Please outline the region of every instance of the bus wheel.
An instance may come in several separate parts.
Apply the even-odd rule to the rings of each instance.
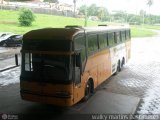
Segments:
[[[85,101],[86,101],[92,96],[94,89],[93,91],[94,87],[93,89],[93,85],[91,81],[92,80],[89,80],[86,85],[85,91],[85,95],[83,99]]]
[[[117,69],[115,73],[114,74],[114,75],[118,74],[119,71],[120,73],[121,69],[121,64],[120,59],[117,64]]]
[[[2,46],[5,47],[7,47],[8,46],[6,42],[4,42]]]
[[[121,66],[122,68],[125,64],[125,61],[124,56],[122,60]]]
[[[117,69],[119,73],[121,70],[121,63],[119,59]]]

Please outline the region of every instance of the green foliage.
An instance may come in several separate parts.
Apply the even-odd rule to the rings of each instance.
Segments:
[[[20,9],[19,18],[18,19],[21,26],[31,26],[33,21],[35,20],[35,17],[33,13],[30,9],[26,8],[22,8]]]
[[[109,13],[108,13],[107,9],[103,7],[99,7],[98,10],[98,18],[102,21],[107,21],[108,17],[107,17]]]
[[[86,5],[82,5],[79,9],[79,13],[85,15],[85,13],[88,8]]]
[[[0,24],[0,32],[11,32],[19,34],[23,34],[29,31],[34,29],[38,29],[48,27],[63,27],[67,25],[76,25],[83,26],[84,24],[84,19],[78,18],[73,18],[60,16],[46,15],[40,14],[36,14],[36,21],[34,22],[32,26],[27,27],[19,26],[16,24]],[[160,26],[156,25],[158,26],[149,25],[141,26],[137,25],[139,26],[135,26],[131,27],[131,33],[132,37],[143,37],[156,35],[156,33],[149,29],[153,29],[160,30]],[[18,23],[17,17],[18,17],[17,11],[2,10],[0,13],[0,20],[3,21],[16,22]],[[88,19],[88,26],[96,26],[99,24],[107,24],[105,21],[105,23],[94,21],[89,21]],[[111,18],[114,16],[109,15],[111,16],[107,16],[109,20],[113,20],[114,22],[114,18]],[[160,22],[160,16],[159,18],[155,16],[157,20],[159,20]],[[128,20],[129,18],[130,17],[135,17],[131,15],[131,16],[128,15]],[[111,24],[116,24],[114,23],[113,23]]]
[[[17,24],[0,24],[0,32],[12,32],[14,33],[23,34],[31,30],[36,29],[44,28],[49,27],[55,27],[59,28],[59,27],[61,28],[67,25],[75,25],[84,26],[84,19],[79,18],[75,18],[59,16],[48,15],[40,14],[35,14],[36,16],[36,21],[32,23],[32,26],[26,27],[21,26]],[[2,10],[0,13],[0,20],[3,21],[15,22],[18,23],[18,12],[16,11]],[[96,21],[92,21],[88,20],[87,25],[88,26],[98,26],[96,25],[101,24]]]
[[[147,28],[144,26],[132,26],[131,29],[131,36],[134,37],[148,37],[152,36],[157,35],[157,33],[149,29],[145,29]]]
[[[147,4],[150,8],[153,4],[153,0],[147,0]]]
[[[98,7],[94,4],[90,5],[88,8],[86,5],[82,5],[79,9],[79,13],[85,15],[87,11],[87,16],[96,16],[102,21],[107,21],[108,19],[108,14],[109,14],[107,9],[103,7]]]
[[[96,4],[93,4],[89,6],[88,11],[87,11],[89,16],[97,16],[98,14],[98,6],[97,8]]]

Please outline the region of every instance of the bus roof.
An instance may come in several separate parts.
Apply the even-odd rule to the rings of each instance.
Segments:
[[[80,33],[90,33],[103,32],[101,33],[108,31],[116,31],[129,29],[129,27],[127,26],[105,26],[89,27],[68,27],[68,26],[65,28],[45,28],[41,29],[33,30],[25,34],[24,33],[23,40],[55,40],[53,39],[58,40],[72,40],[74,36]]]
[[[112,31],[117,31],[129,29],[127,30],[131,29],[127,26],[99,26],[97,27],[86,27],[84,28],[86,33],[95,32],[104,32],[102,31],[106,32],[107,30],[107,32]]]

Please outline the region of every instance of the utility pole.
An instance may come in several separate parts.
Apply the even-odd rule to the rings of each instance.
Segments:
[[[86,27],[87,25],[87,6],[85,9],[85,22],[84,26]]]
[[[76,4],[77,0],[73,0],[74,6],[74,17],[76,17]]]

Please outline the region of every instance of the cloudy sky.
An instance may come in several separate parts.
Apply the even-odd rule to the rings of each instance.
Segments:
[[[128,11],[130,13],[138,14],[140,10],[144,10],[148,12],[149,10],[148,6],[146,5],[147,1],[148,0],[77,0],[77,7],[78,7],[84,4],[89,5],[93,4],[94,3],[98,5],[96,6],[101,6],[106,7],[111,13],[111,11],[115,11],[119,10]],[[150,9],[150,12],[153,14],[160,15],[160,0],[153,0],[153,4]],[[73,0],[59,0],[60,3],[64,3],[73,4]]]

